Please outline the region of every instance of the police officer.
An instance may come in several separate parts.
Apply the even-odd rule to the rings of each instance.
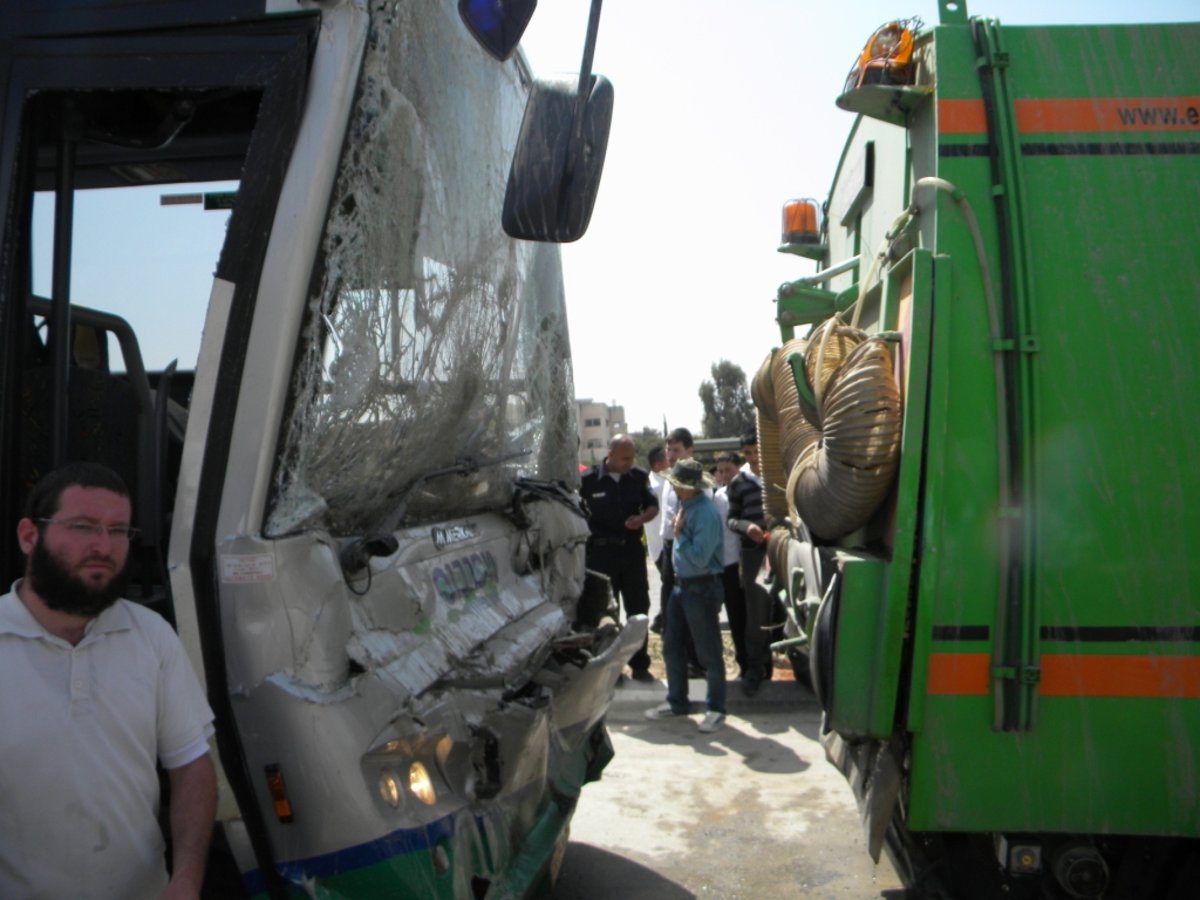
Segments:
[[[658,501],[650,487],[648,473],[634,464],[636,449],[633,440],[623,433],[612,438],[605,459],[588,470],[582,478],[581,494],[588,513],[588,522],[591,533],[586,548],[586,566],[609,577],[614,594],[623,605],[626,616],[648,613],[650,604],[645,549],[642,538],[644,524],[654,519],[658,512]],[[633,679],[645,682],[655,681],[649,670],[649,657],[644,643],[630,661]]]

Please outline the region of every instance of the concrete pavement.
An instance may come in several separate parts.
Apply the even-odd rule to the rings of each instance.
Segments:
[[[780,711],[779,707],[817,710],[815,697],[806,687],[792,680],[776,680],[763,683],[754,698],[745,697],[741,691],[741,682],[735,679],[727,681],[726,703],[728,715],[741,715],[754,712]],[[637,682],[627,677],[617,688],[609,712],[609,720],[624,720],[642,715],[642,711],[665,702],[667,687],[665,679],[659,678],[654,684]],[[703,714],[706,683],[704,679],[689,679],[689,695],[695,716]]]
[[[689,682],[695,711],[688,719],[645,720],[643,710],[663,701],[665,684],[645,685],[627,680],[617,691],[607,722],[616,755],[598,782],[584,787],[571,827],[571,836],[554,896],[560,900],[681,900],[699,897],[754,900],[771,897],[838,897],[853,900],[903,899],[903,888],[886,858],[875,866],[866,852],[862,829],[849,786],[825,757],[819,738],[821,713],[810,691],[795,682],[766,683],[754,698],[741,697],[736,680],[730,684],[726,725],[712,734],[701,734],[696,726],[702,714],[703,680]]]
[[[739,680],[728,680],[726,725],[710,735],[698,732],[706,689],[703,678],[688,681],[693,713],[686,719],[646,720],[643,711],[664,702],[666,694],[659,637],[650,635],[651,672],[659,678],[653,685],[626,678],[617,688],[606,720],[616,754],[599,781],[584,787],[571,827],[571,835],[554,895],[555,900],[682,900],[699,897],[756,900],[767,897],[797,897],[901,900],[905,893],[886,857],[876,866],[868,856],[852,792],[839,772],[826,761],[819,739],[821,712],[812,691],[793,680],[789,662],[777,656],[775,680],[763,683],[753,699],[743,696]],[[652,616],[658,610],[658,572],[650,565]],[[727,633],[727,672],[736,670]]]

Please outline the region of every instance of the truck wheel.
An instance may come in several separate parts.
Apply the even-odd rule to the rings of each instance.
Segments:
[[[788,648],[787,653],[795,681],[804,685],[809,691],[813,689],[809,654],[797,648]]]

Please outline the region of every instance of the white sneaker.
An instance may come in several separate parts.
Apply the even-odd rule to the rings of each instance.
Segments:
[[[663,703],[658,706],[645,710],[644,714],[647,719],[654,720],[667,719],[686,716],[687,712],[677,712],[673,710],[669,703]]]
[[[716,731],[724,725],[726,716],[725,714],[709,710],[699,724],[698,729],[702,733],[711,733]]]

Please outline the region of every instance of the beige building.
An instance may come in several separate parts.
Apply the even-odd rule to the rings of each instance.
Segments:
[[[614,435],[628,431],[623,407],[594,401],[590,399],[576,399],[576,403],[579,443],[579,461],[591,465],[604,458],[609,441]]]

